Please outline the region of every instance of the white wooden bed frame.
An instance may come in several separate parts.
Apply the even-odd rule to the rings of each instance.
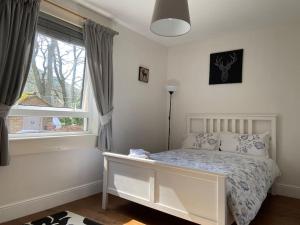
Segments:
[[[226,176],[221,174],[169,165],[159,162],[147,159],[140,159],[118,154],[104,152],[104,161],[103,192],[102,208],[106,210],[108,202],[108,193],[149,207],[202,225],[228,225],[234,222],[233,218],[227,207],[225,182]],[[270,114],[266,115],[238,114],[189,114],[187,117],[187,133],[195,133],[200,131],[211,132],[225,132],[227,131],[239,133],[258,133],[269,132],[271,136],[270,157],[276,161],[276,115]]]

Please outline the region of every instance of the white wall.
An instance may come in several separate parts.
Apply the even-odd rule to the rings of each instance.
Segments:
[[[167,94],[164,88],[166,76],[167,49],[136,34],[120,26],[114,28],[119,31],[119,35],[115,37],[114,50],[114,90],[114,101],[113,130],[114,150],[117,152],[128,153],[129,148],[143,148],[152,151],[157,151],[165,148],[166,138],[165,134],[166,114],[166,110],[165,103],[167,98]],[[138,71],[140,64],[150,69],[149,83],[145,83],[138,81]]]
[[[298,142],[300,138],[299,126],[300,104],[300,63],[299,59],[300,43],[300,32],[299,25],[291,26],[272,28],[261,30],[234,33],[218,37],[214,37],[208,40],[170,48],[168,55],[168,79],[175,79],[179,81],[179,91],[174,95],[173,132],[173,147],[179,147],[185,132],[185,114],[205,112],[210,113],[277,113],[279,117],[278,122],[278,163],[283,175],[278,181],[278,191],[282,194],[300,198],[300,154]],[[243,80],[241,84],[208,85],[209,77],[209,59],[210,53],[230,50],[244,48]]]
[[[89,137],[88,141],[82,142],[75,139],[68,141],[67,147],[63,139],[34,140],[26,141],[11,141],[12,158],[9,167],[0,167],[0,222],[18,217],[71,201],[100,191],[102,176],[102,160],[101,153],[97,150],[92,148],[93,137]],[[166,71],[167,49],[121,26],[114,24],[109,20],[76,4],[57,0],[57,2],[69,8],[106,26],[110,26],[119,32],[114,41],[114,106],[113,125],[114,151],[118,152],[127,153],[130,147],[140,147],[155,151],[162,150],[165,146],[165,119],[166,112],[165,103],[167,95],[164,90]],[[42,5],[42,9],[77,24],[82,23],[80,19],[47,5]],[[150,69],[150,79],[148,85],[138,81],[138,68],[142,64]],[[23,150],[32,154],[20,155]],[[91,142],[85,146],[81,146],[86,142]],[[78,142],[83,149],[77,147]],[[68,151],[60,150],[68,147]]]
[[[102,176],[101,178],[102,162],[101,153],[97,150],[93,148],[93,142],[95,142],[95,136],[81,138],[81,137],[67,138],[68,142],[72,140],[73,144],[66,144],[65,138],[36,139],[34,140],[10,140],[11,160],[10,166],[0,167],[0,178],[1,182],[0,189],[0,223],[9,220],[39,211],[94,194],[100,191]],[[78,139],[82,141],[88,140],[91,143],[83,147]],[[83,148],[77,148],[76,144],[80,144]],[[70,150],[63,150],[67,148]]]

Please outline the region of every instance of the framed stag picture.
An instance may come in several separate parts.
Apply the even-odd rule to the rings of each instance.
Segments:
[[[149,69],[148,69],[144,67],[140,66],[139,69],[139,73],[138,80],[143,82],[148,83],[149,79]]]
[[[210,69],[209,84],[212,85],[216,84],[237,83],[242,83],[242,78],[243,56],[243,49],[239,49],[239,50],[228,51],[224,52],[214,53],[210,54]]]

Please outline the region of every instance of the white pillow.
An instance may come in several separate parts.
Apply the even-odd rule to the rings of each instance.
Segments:
[[[269,158],[269,153],[268,155],[269,148],[270,136],[268,133],[260,134],[246,134],[226,133],[221,133],[220,136],[221,144],[220,149],[221,151],[232,152],[249,155],[259,156],[263,156],[264,157]]]
[[[217,133],[198,133],[196,134],[191,134],[187,136],[183,142],[182,147],[182,148],[193,149],[212,150],[219,150],[220,145],[220,141],[219,134]]]
[[[238,138],[238,134],[232,133],[221,133],[220,136],[220,149],[221,151],[230,152],[235,152],[235,153],[239,152],[239,150],[238,145],[239,147]]]

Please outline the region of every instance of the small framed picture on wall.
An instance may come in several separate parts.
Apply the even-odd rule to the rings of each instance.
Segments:
[[[149,69],[141,66],[140,65],[139,70],[138,80],[142,82],[148,83],[149,81]]]
[[[243,49],[239,49],[237,50],[215,53],[210,54],[210,67],[209,84],[212,85],[216,84],[237,83],[242,83],[242,78],[243,56]]]

